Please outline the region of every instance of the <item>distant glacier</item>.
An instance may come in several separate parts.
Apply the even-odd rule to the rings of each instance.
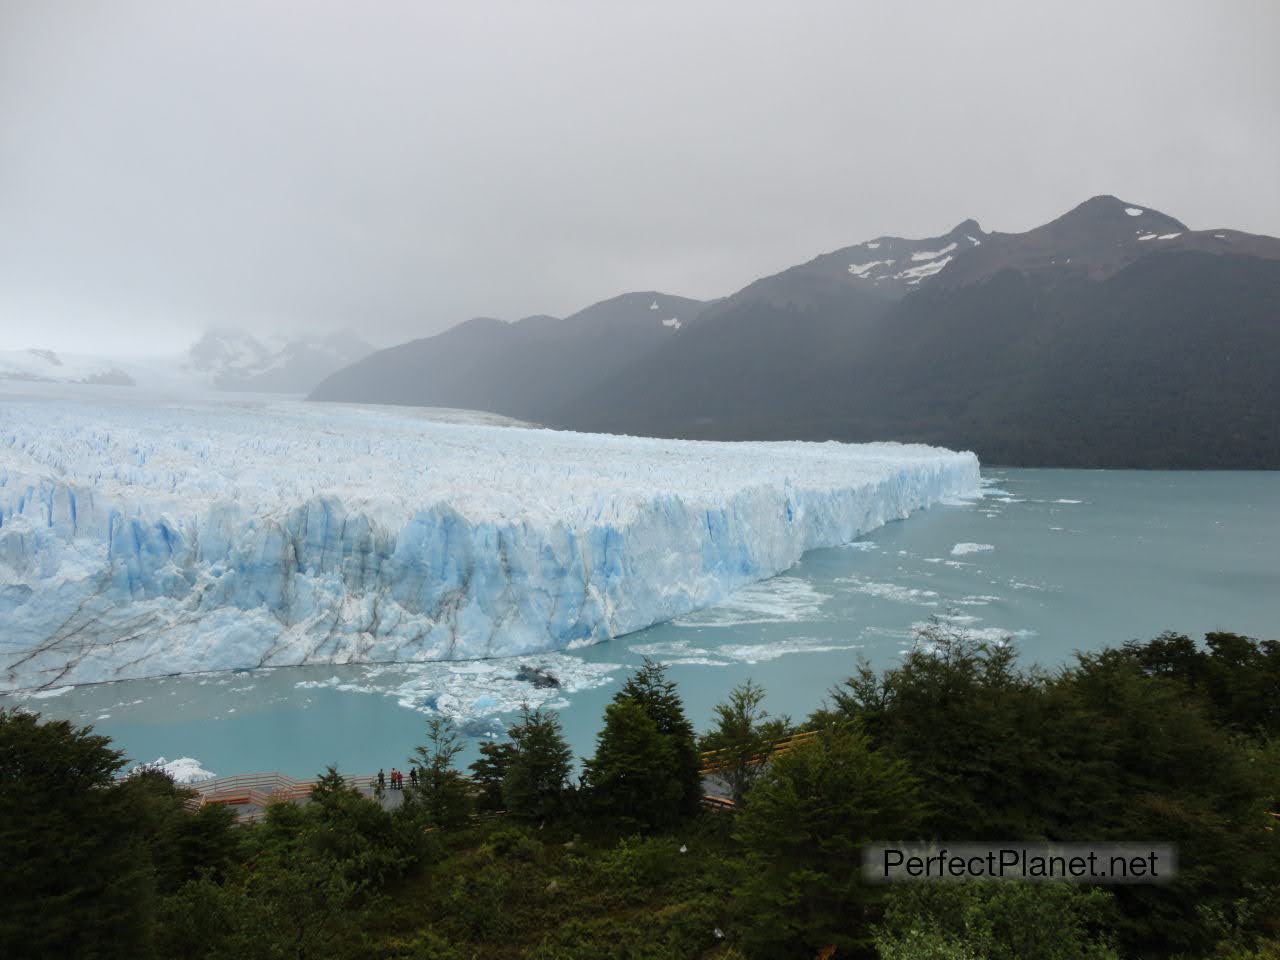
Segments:
[[[919,445],[816,443],[712,443],[570,433],[486,423],[482,418],[436,419],[429,411],[241,398],[149,400],[104,388],[82,387],[45,395],[21,392],[0,396],[0,691],[192,672],[317,663],[458,660],[538,653],[595,643],[717,603],[739,586],[781,573],[812,548],[834,546],[944,499],[976,493],[980,469],[975,455]]]

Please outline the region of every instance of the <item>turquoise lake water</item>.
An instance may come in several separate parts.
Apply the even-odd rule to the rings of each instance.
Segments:
[[[1172,629],[1197,637],[1210,630],[1230,630],[1260,637],[1280,637],[1280,473],[1007,470],[984,470],[989,485],[982,500],[933,508],[878,530],[847,547],[811,552],[790,572],[737,593],[731,603],[593,647],[519,661],[543,665],[566,684],[560,691],[540,691],[514,677],[519,663],[501,660],[461,664],[296,667],[227,675],[189,676],[82,687],[52,698],[20,700],[28,709],[92,724],[138,761],[191,756],[217,775],[274,770],[304,777],[332,762],[353,773],[401,764],[421,735],[425,714],[436,708],[456,717],[474,742],[497,733],[524,699],[557,707],[576,753],[589,754],[604,707],[629,669],[647,655],[668,663],[696,726],[705,727],[714,706],[734,684],[750,676],[766,688],[771,712],[803,718],[863,657],[876,667],[891,666],[910,646],[917,628],[936,615],[986,638],[1012,637],[1024,660],[1050,666],[1068,661],[1076,650],[1091,650]]]

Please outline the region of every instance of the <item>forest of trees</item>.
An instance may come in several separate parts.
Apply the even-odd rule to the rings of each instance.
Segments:
[[[93,730],[14,709],[0,713],[0,956],[15,958],[391,958],[395,960],[662,958],[880,958],[886,960],[1177,958],[1277,960],[1280,949],[1280,645],[1217,632],[1199,643],[1175,634],[1089,654],[1053,671],[1022,667],[1010,645],[982,643],[936,623],[897,666],[878,672],[861,665],[803,722],[768,715],[765,691],[749,682],[731,692],[699,739],[663,666],[649,661],[626,681],[605,711],[595,748],[578,773],[554,712],[526,711],[504,740],[486,742],[468,772],[457,768],[463,741],[448,720],[433,716],[410,763],[418,776],[394,811],[354,790],[334,768],[322,773],[307,803],[273,802],[260,822],[242,825],[226,806],[187,804],[192,794],[155,770],[124,776],[126,758]],[[1167,885],[1094,887],[1063,883],[976,882],[870,885],[861,880],[861,849],[870,842],[904,838],[1073,842],[1167,841],[1178,845],[1180,874]],[[703,811],[699,752],[714,749],[728,766],[721,778],[738,804],[732,813]],[[814,734],[759,765],[773,739],[801,730]]]

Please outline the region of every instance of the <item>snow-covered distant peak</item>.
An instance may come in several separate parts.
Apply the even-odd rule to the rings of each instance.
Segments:
[[[123,359],[76,354],[61,354],[48,349],[32,348],[25,350],[0,351],[0,380],[80,384],[100,386],[134,386],[139,381],[132,362]]]
[[[259,338],[235,327],[209,330],[189,349],[184,366],[192,374],[217,389],[291,393],[306,393],[334,372],[359,360],[373,351],[372,346],[348,333],[302,336],[291,338],[278,335]]]

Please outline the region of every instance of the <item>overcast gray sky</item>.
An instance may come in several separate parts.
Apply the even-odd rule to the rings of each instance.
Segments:
[[[1225,226],[1280,235],[1280,2],[1207,2],[799,3],[706,2],[644,3],[207,0],[0,0],[0,346],[124,352],[179,350],[210,324],[286,330],[350,327],[382,344],[434,332],[468,317],[566,313],[625,290],[658,289],[700,298],[726,294],[758,276],[877,234],[934,235],[973,215],[988,229],[1025,230],[1100,192],[1156,207],[1199,228]]]

